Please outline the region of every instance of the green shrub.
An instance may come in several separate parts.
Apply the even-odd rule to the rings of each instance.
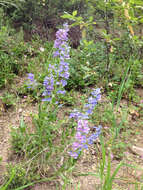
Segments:
[[[67,88],[69,89],[73,88],[78,89],[82,89],[90,85],[95,85],[93,84],[98,83],[99,78],[101,77],[104,72],[105,63],[106,57],[104,53],[105,49],[105,48],[104,44],[99,42],[100,43],[87,42],[85,41],[81,43],[77,50],[72,49],[71,51],[71,55],[72,59],[70,61],[70,78],[68,81],[68,83]]]
[[[6,20],[1,21],[0,28],[0,87],[1,87],[8,84],[13,78],[16,75],[23,72],[25,69],[24,65],[25,67],[24,57],[28,50],[27,44],[24,43],[23,36],[23,32],[22,28],[19,32],[17,32],[12,28],[11,27],[8,21],[8,20],[4,19]],[[2,18],[3,14],[2,10],[1,13],[0,17]]]

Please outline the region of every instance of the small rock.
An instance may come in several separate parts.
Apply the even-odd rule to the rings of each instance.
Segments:
[[[39,48],[41,52],[44,52],[46,50],[42,47]]]
[[[143,157],[143,148],[138,147],[136,146],[132,146],[131,148],[134,153],[142,157]]]
[[[22,111],[21,107],[18,111],[20,114]]]

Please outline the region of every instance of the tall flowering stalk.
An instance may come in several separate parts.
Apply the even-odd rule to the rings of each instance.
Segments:
[[[63,87],[67,85],[67,79],[68,79],[70,74],[69,73],[69,65],[68,61],[70,58],[69,54],[70,50],[70,46],[68,44],[68,33],[69,29],[68,24],[64,24],[63,27],[64,27],[63,29],[59,29],[56,34],[56,39],[54,43],[54,47],[56,50],[53,55],[54,57],[58,57],[59,59],[58,77],[58,80],[57,85],[61,85]],[[56,93],[63,94],[66,92],[64,91],[59,91]]]
[[[65,94],[66,92],[64,89],[64,88],[67,84],[67,80],[68,80],[70,74],[69,71],[69,65],[68,61],[70,58],[69,51],[70,53],[70,47],[68,44],[68,33],[69,29],[68,24],[64,24],[63,27],[63,29],[59,29],[56,34],[56,39],[54,43],[54,48],[55,50],[53,54],[53,57],[58,58],[59,63],[54,65],[50,64],[48,69],[49,75],[45,77],[44,82],[43,80],[44,91],[42,95],[43,97],[42,101],[50,102],[52,100],[53,94]],[[34,78],[34,74],[30,73],[28,75],[28,88],[30,88],[34,89],[35,85],[36,85],[36,81]]]
[[[63,88],[67,85],[67,81],[69,77],[69,65],[68,61],[70,58],[69,54],[70,48],[68,45],[68,30],[69,32],[68,24],[64,24],[63,27],[63,29],[59,29],[56,34],[56,39],[54,43],[54,46],[55,50],[52,57],[59,58],[59,64],[51,65],[50,63],[48,68],[49,74],[51,76],[46,76],[43,83],[45,90],[43,93],[44,99],[43,97],[43,101],[51,101],[53,91],[55,91],[57,95],[58,94],[65,94],[66,92]]]
[[[84,106],[84,113],[82,113],[76,110],[72,113],[71,113],[69,117],[72,118],[76,119],[77,123],[77,127],[75,136],[75,140],[73,144],[72,145],[71,150],[69,153],[69,155],[75,159],[77,159],[79,155],[83,149],[88,149],[88,146],[94,143],[96,139],[97,139],[101,132],[101,126],[96,127],[92,127],[96,129],[96,133],[94,134],[89,135],[90,129],[91,128],[88,125],[89,114],[90,116],[93,112],[94,108],[100,99],[101,97],[101,93],[99,88],[97,89],[92,91],[91,95],[88,99],[88,103]]]

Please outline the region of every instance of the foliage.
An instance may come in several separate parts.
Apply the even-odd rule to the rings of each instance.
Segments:
[[[4,96],[0,96],[0,97],[2,101],[5,105],[6,107],[10,107],[14,105],[15,105],[16,100],[16,96],[15,98],[14,94],[7,92],[2,95]]]
[[[24,69],[24,60],[23,62],[24,55],[27,51],[27,48],[23,40],[23,32],[21,29],[19,33],[16,33],[15,30],[10,27],[9,23],[5,24],[3,23],[5,22],[4,20],[1,24],[0,37],[0,64],[0,86],[6,85],[9,81],[11,81],[14,76],[14,75],[22,73]],[[22,67],[23,65],[23,69]],[[2,15],[1,16],[2,18]]]
[[[54,0],[56,1],[48,0],[36,0],[38,1],[33,0],[29,0],[25,1],[22,1],[20,4],[19,10],[12,7],[8,7],[6,10],[8,16],[9,15],[14,23],[18,23],[26,29],[31,30],[33,29],[34,25],[36,25],[38,21],[39,25],[41,22],[43,25],[43,27],[49,26],[50,28],[55,25],[55,18],[58,20],[59,16],[63,11],[67,11],[72,12],[75,8],[82,9],[83,5],[83,3],[81,0],[75,1],[76,0],[70,1],[62,1]],[[17,4],[19,5],[19,3],[17,0]],[[52,22],[53,20],[53,24]]]
[[[74,55],[79,60],[78,64],[71,63],[71,73],[73,73],[73,78],[69,82],[70,85],[82,87],[86,87],[86,76],[87,78],[88,84],[93,84],[96,82],[96,78],[101,78],[101,84],[106,86],[108,90],[108,84],[111,84],[113,89],[115,92],[115,97],[119,89],[119,84],[122,80],[123,72],[125,72],[128,62],[132,62],[132,66],[131,64],[128,75],[126,79],[126,84],[124,87],[124,96],[130,91],[131,92],[130,97],[134,97],[133,87],[142,85],[142,79],[143,75],[140,73],[140,69],[143,67],[142,62],[142,41],[139,35],[135,35],[135,32],[132,25],[129,24],[129,20],[133,20],[134,24],[140,23],[140,19],[137,19],[137,15],[135,15],[129,11],[127,5],[123,6],[123,4],[116,1],[106,2],[100,1],[87,1],[87,6],[88,4],[92,11],[93,6],[96,5],[96,12],[100,15],[100,22],[94,20],[99,16],[93,17],[93,11],[89,12],[92,16],[87,19],[84,14],[79,16],[75,10],[72,14],[67,13],[62,16],[62,18],[71,20],[72,22],[71,27],[75,25],[79,25],[82,32],[82,37],[81,46],[79,47],[80,51],[79,52],[75,51],[77,53],[77,57]],[[127,4],[134,12],[134,2]],[[103,28],[98,33],[98,25]],[[92,62],[94,62],[94,66],[90,61],[92,55]],[[124,24],[121,19],[125,19],[126,21]],[[101,38],[100,42],[96,41],[100,37]],[[88,51],[83,54],[83,52],[85,49]],[[91,53],[94,48],[94,54]],[[99,22],[103,23],[102,27]],[[96,22],[97,24],[97,33],[96,30]],[[90,44],[89,49],[87,44]],[[122,13],[119,17],[119,15],[122,11]],[[120,32],[116,32],[117,29]],[[94,47],[92,50],[91,46]],[[138,1],[138,2],[140,6],[140,2]],[[113,25],[110,23],[113,22]],[[98,35],[98,37],[95,36]]]
[[[7,1],[3,0],[0,0],[0,6],[7,7],[11,6],[12,7],[18,8],[19,0],[5,0]],[[22,2],[24,0],[20,1]]]
[[[117,166],[113,173],[112,174],[111,176],[111,155],[109,155],[106,159],[106,152],[103,139],[102,140],[102,136],[100,139],[102,152],[102,160],[100,161],[99,172],[101,183],[101,190],[103,189],[104,190],[112,190],[113,186],[113,182],[119,170],[123,165],[123,162],[120,162]]]
[[[98,43],[94,44],[92,41],[88,42],[85,40],[83,40],[77,50],[74,50],[74,48],[71,52],[71,56],[73,57],[70,61],[70,78],[66,87],[66,88],[70,89],[72,88],[79,89],[83,89],[88,86],[96,84],[104,72],[103,67],[104,69],[104,64],[105,58],[103,54],[105,49],[104,44],[100,43]],[[102,65],[100,64],[102,61]],[[99,50],[100,47],[100,52]]]

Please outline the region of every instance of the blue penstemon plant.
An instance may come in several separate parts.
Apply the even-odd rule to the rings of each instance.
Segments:
[[[43,84],[44,92],[43,90],[42,97],[42,102],[39,106],[39,111],[37,117],[34,118],[34,122],[38,133],[37,137],[38,136],[39,143],[43,148],[43,142],[48,142],[48,146],[49,156],[48,157],[49,159],[53,152],[57,152],[59,148],[60,149],[59,145],[56,149],[55,142],[56,136],[59,136],[59,130],[62,134],[62,128],[60,119],[57,116],[59,109],[62,105],[61,105],[59,100],[61,100],[60,98],[65,95],[66,92],[64,88],[67,83],[67,81],[69,77],[69,65],[68,61],[70,57],[69,54],[70,47],[68,45],[68,33],[69,29],[67,24],[63,24],[63,29],[59,29],[56,34],[56,39],[54,43],[54,47],[53,60],[48,66],[47,70],[48,72],[44,79]],[[34,75],[30,73],[30,88],[35,82]],[[63,139],[62,135],[60,138]],[[70,134],[70,130],[69,128],[69,132]],[[54,150],[57,149],[56,151]]]
[[[68,61],[70,58],[69,54],[70,48],[68,44],[68,33],[69,29],[68,24],[64,24],[63,27],[63,29],[59,29],[56,34],[56,39],[54,43],[54,47],[55,51],[54,50],[53,57],[56,59],[58,59],[58,61],[56,64],[52,65],[50,64],[48,69],[49,73],[49,76],[46,76],[44,82],[45,92],[44,90],[43,96],[47,98],[44,98],[43,101],[51,101],[53,96],[52,95],[53,92],[55,98],[55,95],[57,100],[58,98],[58,96],[66,93],[65,89],[63,88],[67,85],[67,81],[69,77],[69,65]],[[56,100],[56,104],[58,104],[58,103]]]
[[[88,122],[89,119],[92,114],[95,107],[98,102],[101,98],[101,93],[99,88],[95,90],[94,89],[91,93],[91,95],[88,99],[88,102],[84,107],[83,113],[78,111],[79,110],[74,110],[74,112],[70,114],[69,118],[73,118],[76,120],[77,124],[76,132],[74,141],[71,147],[71,151],[69,151],[69,155],[75,159],[77,159],[80,154],[82,150],[87,149],[88,149],[88,146],[94,143],[99,136],[101,132],[101,126],[95,127],[97,126],[91,127],[95,129],[96,129],[96,133],[90,135],[90,128]]]
[[[65,94],[66,92],[64,88],[67,84],[67,80],[68,80],[70,74],[69,71],[69,65],[68,61],[70,58],[69,54],[70,50],[70,46],[68,44],[68,34],[69,28],[67,23],[66,22],[63,26],[63,29],[59,29],[56,34],[56,39],[54,43],[54,47],[53,58],[55,59],[54,64],[49,64],[48,69],[48,74],[45,78],[43,82],[44,91],[42,94],[43,98],[42,99],[43,102],[46,102],[58,105],[58,100],[60,96]],[[34,74],[30,73],[31,74],[28,74],[29,79],[29,83],[28,87],[33,89],[34,85],[36,82],[34,78]]]
[[[69,29],[68,24],[63,24],[63,29],[59,29],[56,34],[56,39],[54,43],[54,45],[53,62],[49,64],[47,69],[48,73],[45,77],[43,83],[43,87],[44,89],[42,95],[42,101],[43,103],[39,105],[39,111],[37,119],[42,121],[40,122],[37,121],[38,124],[35,126],[43,125],[43,127],[46,126],[52,125],[55,123],[53,122],[57,120],[57,112],[61,106],[59,102],[61,96],[65,95],[66,92],[64,88],[66,85],[70,74],[69,73],[69,65],[68,61],[70,58],[69,54],[70,48],[68,45],[68,33]],[[31,90],[32,89],[34,88],[35,84],[38,84],[35,79],[33,73],[29,73],[31,74],[28,74],[28,82],[29,82],[28,86]],[[42,130],[40,128],[41,135],[41,139],[42,137]],[[48,130],[55,130],[52,128],[48,128]],[[44,127],[43,130],[45,130]]]
[[[59,151],[60,148],[60,154],[56,157],[58,158],[62,153],[61,149],[62,149],[59,145],[59,143],[56,147],[56,139],[57,135],[60,139],[61,137],[61,142],[63,142],[63,139],[65,135],[73,133],[70,131],[72,131],[71,127],[67,128],[68,132],[64,135],[63,125],[63,121],[57,117],[57,114],[60,107],[60,98],[65,95],[66,92],[64,88],[67,84],[67,80],[68,80],[70,74],[69,71],[69,64],[68,62],[70,58],[69,54],[70,48],[68,44],[68,30],[69,32],[68,24],[64,24],[63,29],[59,29],[56,34],[56,39],[54,43],[53,63],[52,61],[49,65],[48,63],[47,73],[43,81],[43,87],[44,89],[42,93],[42,101],[39,105],[39,110],[38,114],[34,118],[34,123],[36,127],[37,138],[36,140],[37,144],[40,144],[40,147],[43,147],[43,144],[47,145],[46,143],[48,143],[48,157],[47,156],[48,160],[52,154]],[[30,88],[32,87],[35,82],[34,76],[31,72],[29,82]],[[65,148],[65,144],[63,144],[64,150]],[[69,139],[67,138],[68,139],[64,139],[65,141]]]

